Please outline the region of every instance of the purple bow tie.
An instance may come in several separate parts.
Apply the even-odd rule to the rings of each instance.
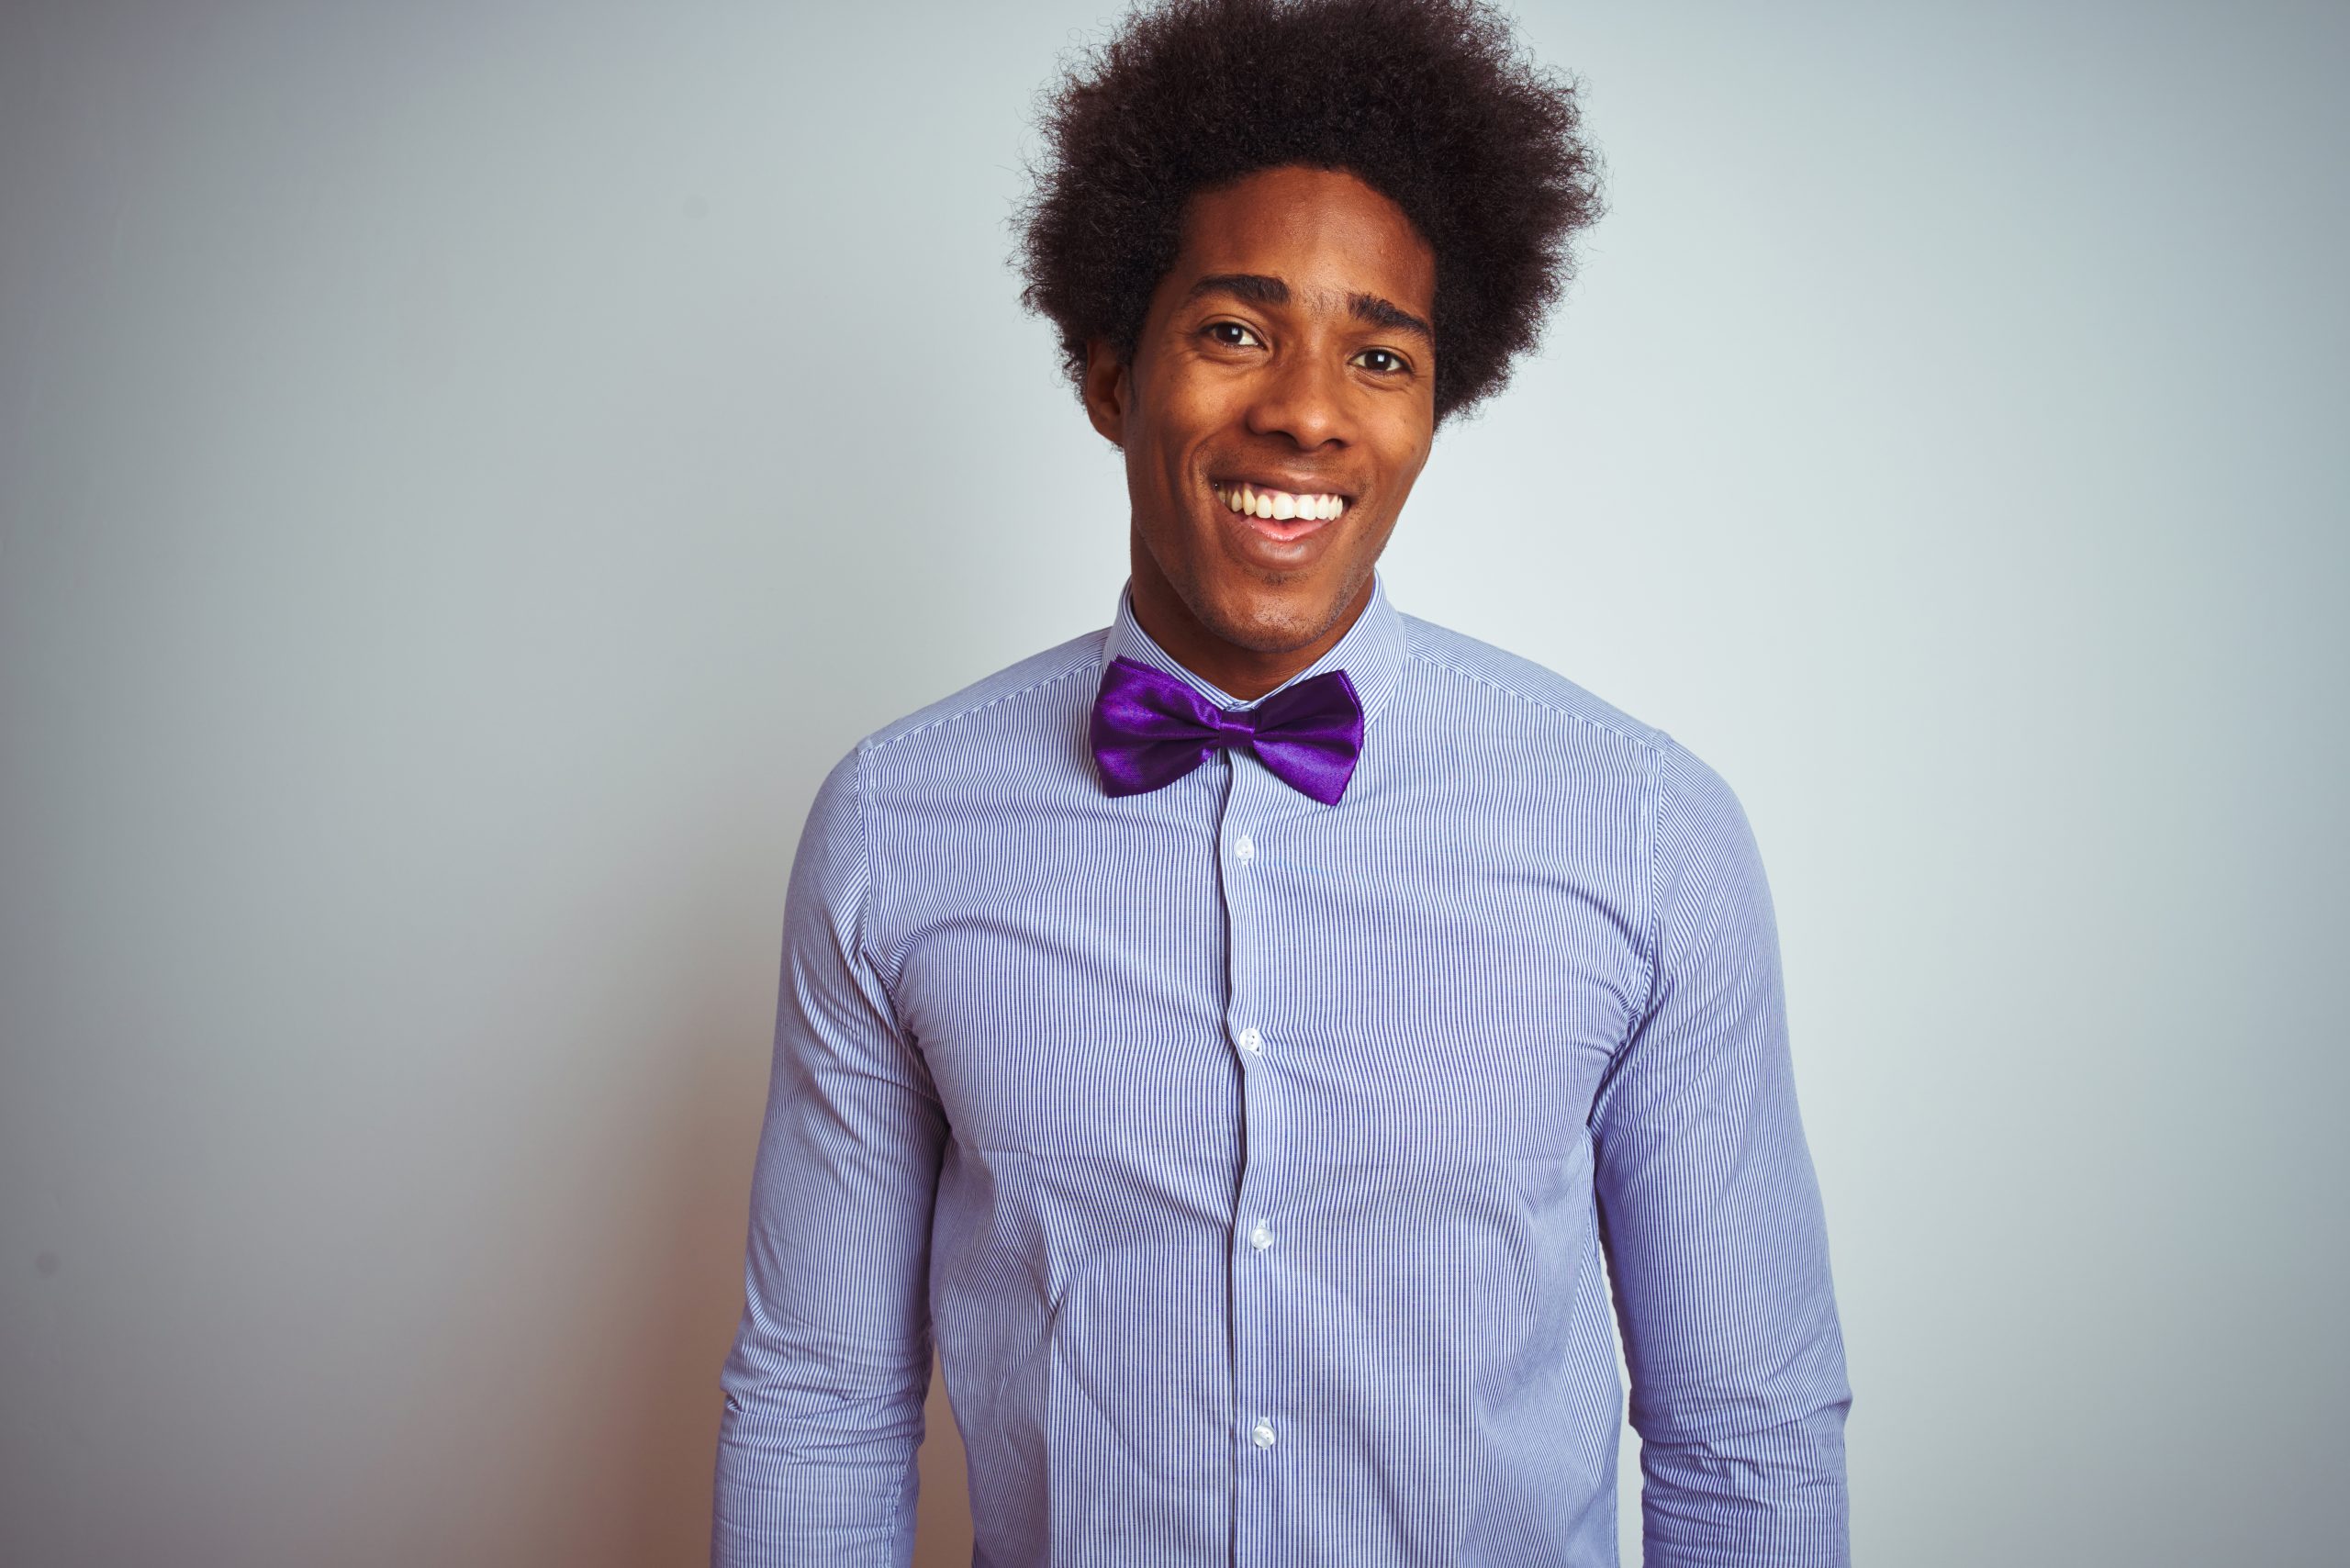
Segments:
[[[1190,684],[1123,655],[1108,666],[1092,711],[1091,744],[1104,787],[1114,797],[1158,790],[1193,770],[1218,746],[1246,745],[1278,778],[1325,805],[1340,801],[1356,765],[1364,734],[1360,701],[1350,679],[1343,670],[1327,671],[1278,692],[1253,710],[1227,711],[1206,700]]]

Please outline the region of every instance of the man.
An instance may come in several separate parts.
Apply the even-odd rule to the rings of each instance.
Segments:
[[[1029,302],[1055,322],[1091,422],[1125,454],[1133,571],[1113,621],[868,736],[830,774],[813,806],[790,885],[774,1082],[755,1175],[745,1315],[725,1376],[714,1551],[720,1564],[905,1564],[933,1343],[967,1447],[980,1564],[1591,1566],[1614,1562],[1618,1398],[1607,1282],[1611,1274],[1644,1458],[1647,1561],[1684,1568],[1845,1562],[1844,1372],[1818,1193],[1796,1111],[1771,903],[1751,830],[1723,780],[1679,745],[1548,670],[1395,610],[1373,568],[1444,418],[1494,389],[1559,289],[1568,237],[1596,206],[1572,95],[1518,58],[1500,20],[1465,0],[1187,0],[1139,15],[1062,90],[1024,241]]]

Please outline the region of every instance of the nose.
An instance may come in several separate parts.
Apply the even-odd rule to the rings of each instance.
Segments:
[[[1349,439],[1346,386],[1343,370],[1328,349],[1309,342],[1290,345],[1266,366],[1248,410],[1248,428],[1257,435],[1286,435],[1300,450],[1313,451],[1333,442],[1343,444]]]

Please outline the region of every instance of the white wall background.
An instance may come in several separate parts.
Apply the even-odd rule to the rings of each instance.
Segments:
[[[698,1561],[770,1025],[786,868],[813,784],[857,734],[1024,653],[1106,620],[1124,569],[1120,474],[1064,390],[1005,263],[1030,95],[1107,0],[959,6],[9,3],[0,19],[0,1558],[12,1565],[652,1564]],[[2340,1563],[2345,1356],[2345,685],[2350,685],[2344,11],[2324,5],[1528,5],[1528,41],[1583,77],[1614,202],[1545,354],[1484,417],[1444,434],[1386,566],[1401,606],[1539,658],[1690,744],[1740,790],[1774,874],[1806,1112],[1825,1190],[1857,1398],[1850,1430],[1859,1559],[1908,1568]],[[923,1561],[957,1561],[959,1461],[935,1402]]]

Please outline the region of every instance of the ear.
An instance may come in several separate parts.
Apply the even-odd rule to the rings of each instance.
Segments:
[[[1082,397],[1091,425],[1112,443],[1122,446],[1130,386],[1129,367],[1120,362],[1111,343],[1105,339],[1091,339],[1087,345],[1087,357],[1082,386]]]

